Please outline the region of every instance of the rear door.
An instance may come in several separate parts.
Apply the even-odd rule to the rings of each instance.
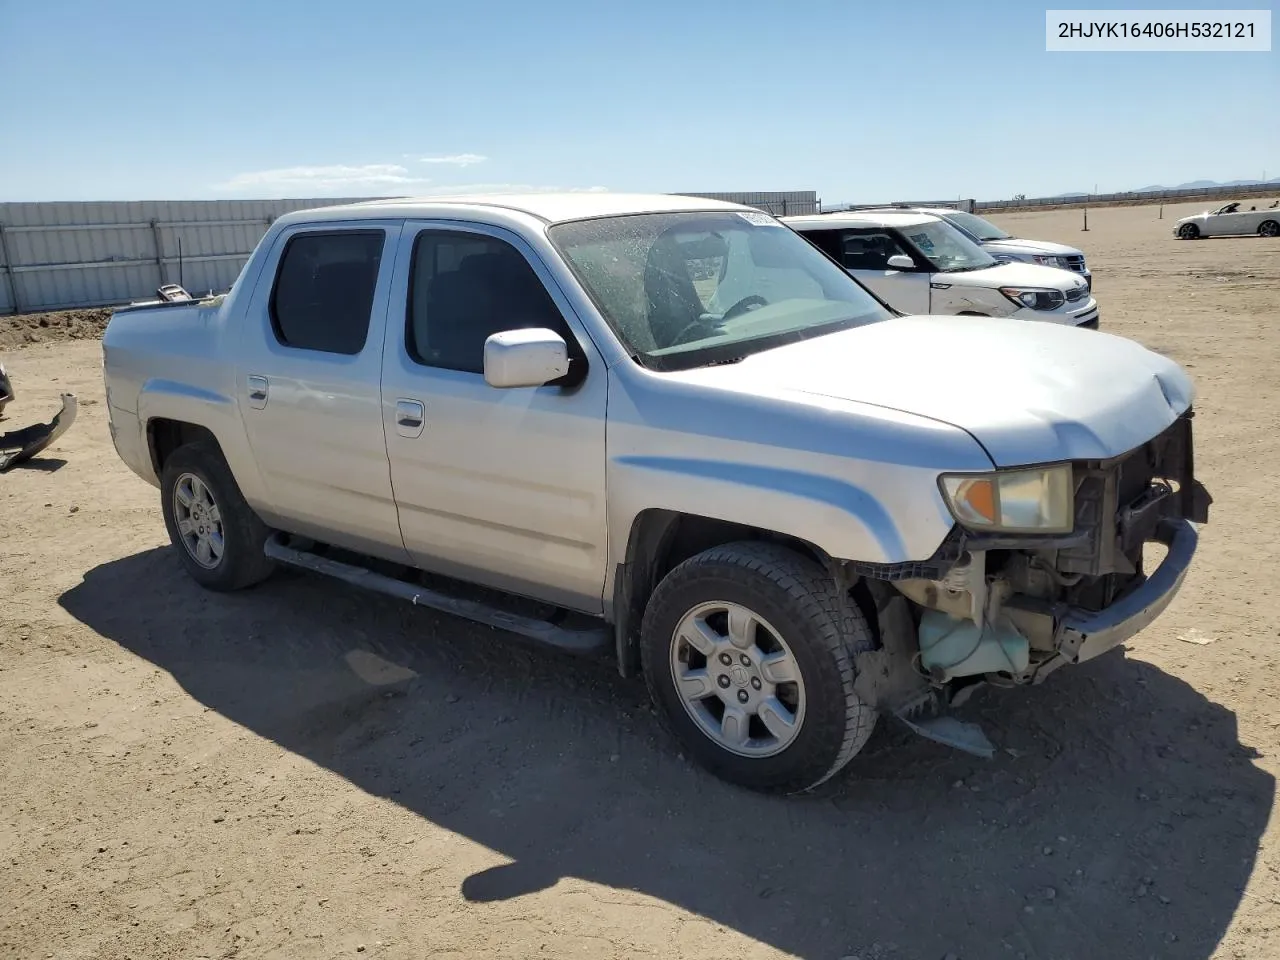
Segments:
[[[385,347],[382,401],[392,479],[405,543],[417,567],[591,613],[601,612],[607,548],[605,502],[605,419],[608,373],[600,356],[537,254],[517,235],[497,227],[452,222],[407,224],[400,245]],[[522,327],[550,327],[569,343],[573,368],[566,384],[507,389],[490,388],[483,376],[483,344],[490,334]]]
[[[252,449],[270,501],[269,522],[286,530],[390,559],[407,561],[393,497],[382,421],[380,384],[387,307],[401,223],[363,220],[300,225],[282,232],[275,242],[245,318],[237,380],[240,407]]]

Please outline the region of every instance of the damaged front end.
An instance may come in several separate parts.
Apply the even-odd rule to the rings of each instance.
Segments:
[[[900,671],[893,702],[884,705],[907,720],[922,706],[945,707],[957,703],[981,682],[1007,686],[1038,683],[1062,665],[1089,660],[1117,646],[1151,624],[1176,597],[1198,544],[1195,524],[1207,523],[1211,497],[1195,478],[1190,409],[1159,435],[1124,455],[1103,461],[1079,461],[1071,464],[1073,525],[1070,532],[1050,535],[982,534],[958,525],[934,559],[909,575],[889,578],[897,594],[909,601],[917,648],[910,651],[914,689]],[[1163,547],[1164,557],[1148,574],[1151,546]],[[969,746],[945,737],[933,736],[967,750]]]

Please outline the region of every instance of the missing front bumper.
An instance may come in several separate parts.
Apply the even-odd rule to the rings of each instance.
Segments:
[[[1059,623],[1058,653],[1068,662],[1077,663],[1091,659],[1113,648],[1149,626],[1171,603],[1181,588],[1198,545],[1198,534],[1194,525],[1186,519],[1163,519],[1156,527],[1152,538],[1167,547],[1168,552],[1161,564],[1136,588],[1098,612],[1070,611]]]

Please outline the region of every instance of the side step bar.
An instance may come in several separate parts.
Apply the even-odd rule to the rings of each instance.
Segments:
[[[320,556],[288,545],[279,533],[266,540],[264,551],[268,557],[278,562],[336,578],[358,587],[388,595],[512,633],[576,653],[595,653],[614,647],[614,637],[608,626],[577,628],[564,627],[548,621],[514,614],[480,602],[452,597],[438,591],[383,575],[362,567]]]

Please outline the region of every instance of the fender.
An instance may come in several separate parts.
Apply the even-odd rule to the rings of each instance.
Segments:
[[[933,554],[955,525],[935,485],[929,484],[930,504],[921,504],[903,519],[912,528],[904,531],[878,497],[849,480],[774,466],[662,456],[624,455],[610,460],[609,489],[610,558],[606,568],[603,595],[605,618],[613,623],[626,612],[619,591],[625,594],[629,586],[617,582],[621,571],[624,577],[631,557],[630,533],[634,533],[637,517],[648,511],[695,517],[758,531],[762,530],[809,545],[831,558],[880,565],[924,560]]]
[[[160,418],[184,422],[206,428],[216,439],[241,491],[249,505],[259,512],[269,509],[263,482],[249,447],[238,405],[234,398],[213,390],[163,378],[151,378],[144,382],[138,398],[138,420],[145,443],[148,437],[150,420]]]
[[[656,456],[619,457],[613,461],[617,469],[633,471],[637,482],[656,494],[649,506],[765,529],[811,543],[834,557],[874,563],[891,563],[909,559],[901,532],[884,506],[862,488],[839,479],[775,467]],[[945,536],[948,525],[940,528],[938,540]],[[621,529],[630,529],[629,521],[619,525]]]

